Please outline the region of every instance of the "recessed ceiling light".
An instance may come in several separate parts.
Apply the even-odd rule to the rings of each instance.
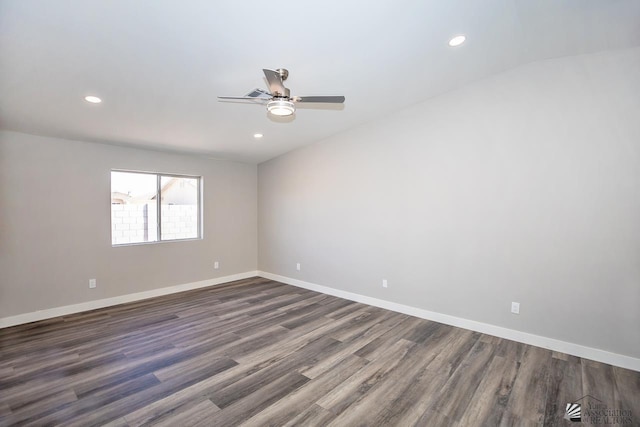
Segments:
[[[463,35],[459,35],[454,37],[448,42],[449,46],[454,47],[460,46],[461,45],[465,42],[466,38],[467,37]]]
[[[256,133],[252,136],[256,139],[259,139],[263,137],[263,134],[259,133]]]
[[[84,98],[87,102],[94,103],[94,104],[101,103],[102,101],[99,97],[88,95],[90,96],[85,96],[85,98]]]

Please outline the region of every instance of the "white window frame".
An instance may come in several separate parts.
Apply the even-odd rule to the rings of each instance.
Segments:
[[[117,172],[154,175],[156,176],[156,198],[157,232],[158,240],[154,241],[127,243],[113,243],[113,221],[110,219],[111,232],[110,233],[112,247],[132,246],[191,241],[203,239],[203,177],[196,175],[190,175],[170,173],[131,170],[123,169],[111,169],[110,174],[110,191],[111,189],[111,172]],[[161,198],[161,181],[162,177],[197,179],[197,207],[197,237],[191,238],[174,239],[162,240],[162,224],[161,209],[162,205]],[[111,204],[110,202],[110,217],[111,219]]]

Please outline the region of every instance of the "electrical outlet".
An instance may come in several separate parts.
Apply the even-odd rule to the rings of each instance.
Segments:
[[[387,288],[388,286],[388,281],[385,279],[383,279],[382,282],[382,287]]]
[[[97,284],[97,283],[96,279],[90,279],[89,282],[89,288],[96,288]]]
[[[514,314],[519,314],[520,310],[520,303],[516,302],[512,302],[511,305],[511,312]]]
[[[214,269],[219,269],[219,263],[220,262],[216,261],[214,263]]]
[[[296,265],[296,270],[299,271],[301,270],[301,265],[302,264],[298,263]]]

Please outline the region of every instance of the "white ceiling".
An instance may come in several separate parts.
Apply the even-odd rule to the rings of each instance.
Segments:
[[[358,125],[384,117],[390,111],[408,106],[481,78],[531,61],[640,45],[640,0],[379,0],[370,2],[337,0],[310,1],[114,0],[0,0],[0,128],[30,133],[99,142],[200,153],[208,156],[257,163]],[[291,72],[286,84],[294,95],[346,95],[344,109],[298,109],[293,121],[277,122],[269,118],[263,106],[218,102],[216,95],[243,95],[257,87],[266,88],[261,68],[284,67]],[[467,43],[457,49],[446,46],[449,39],[459,33],[467,34]],[[82,99],[87,93],[100,96],[104,103],[92,106]],[[259,141],[252,137],[257,131],[266,135]]]

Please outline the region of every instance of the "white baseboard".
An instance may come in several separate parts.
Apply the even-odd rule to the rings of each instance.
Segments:
[[[640,359],[581,345],[489,324],[435,312],[354,293],[262,271],[256,273],[262,277],[295,286],[381,308],[441,323],[466,329],[539,347],[588,359],[640,372]]]
[[[59,307],[2,318],[0,318],[0,328],[8,327],[61,316],[107,307],[130,302],[196,289],[225,283],[248,278],[258,276],[257,270],[232,275],[200,281],[155,289],[153,290],[119,296]]]

